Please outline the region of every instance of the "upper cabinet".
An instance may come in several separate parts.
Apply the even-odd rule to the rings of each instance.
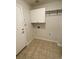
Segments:
[[[31,23],[45,23],[45,8],[39,8],[41,9],[37,9],[31,10]]]

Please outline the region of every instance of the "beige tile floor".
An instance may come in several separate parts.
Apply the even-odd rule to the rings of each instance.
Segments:
[[[62,53],[62,48],[57,46],[57,44],[52,42],[42,40],[36,39],[34,39],[28,46],[23,49],[24,50],[20,52],[22,53],[19,53],[16,57],[16,59],[61,59]]]

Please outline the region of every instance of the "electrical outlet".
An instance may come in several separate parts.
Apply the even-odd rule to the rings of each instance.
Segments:
[[[51,36],[51,33],[49,33],[49,36]]]
[[[51,33],[50,31],[49,36],[51,39],[55,39],[55,35],[52,31]]]

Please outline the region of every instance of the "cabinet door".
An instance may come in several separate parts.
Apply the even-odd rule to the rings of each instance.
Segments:
[[[31,11],[31,19],[32,23],[45,23],[45,8],[39,8],[41,9],[36,9]]]

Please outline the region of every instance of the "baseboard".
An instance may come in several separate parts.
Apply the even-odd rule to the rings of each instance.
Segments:
[[[50,40],[46,38],[40,37],[36,37],[33,39],[38,39],[48,41],[52,42],[56,42],[56,43],[58,42],[54,40]]]
[[[26,46],[22,49],[21,50],[21,51],[15,55],[17,56],[28,46]]]
[[[58,46],[63,47],[61,46],[63,45],[58,42],[54,40],[50,40],[46,38],[40,37],[35,37],[34,39],[38,39],[48,41],[57,43]],[[31,41],[30,39],[30,41],[26,43],[26,47],[27,46],[31,43],[33,39]]]
[[[63,47],[61,46],[63,45],[58,42],[54,40],[50,40],[46,38],[40,37],[36,37],[33,39],[38,39],[47,41],[54,42],[58,45],[57,46]]]
[[[28,42],[26,44],[23,48],[23,50],[22,48],[20,52],[16,54],[16,56],[20,54],[25,48],[26,47],[31,43],[33,39]]]
[[[56,44],[61,47],[62,47],[62,44],[58,43]]]
[[[33,39],[31,40],[30,41],[26,43],[26,47],[27,46],[31,43]]]

